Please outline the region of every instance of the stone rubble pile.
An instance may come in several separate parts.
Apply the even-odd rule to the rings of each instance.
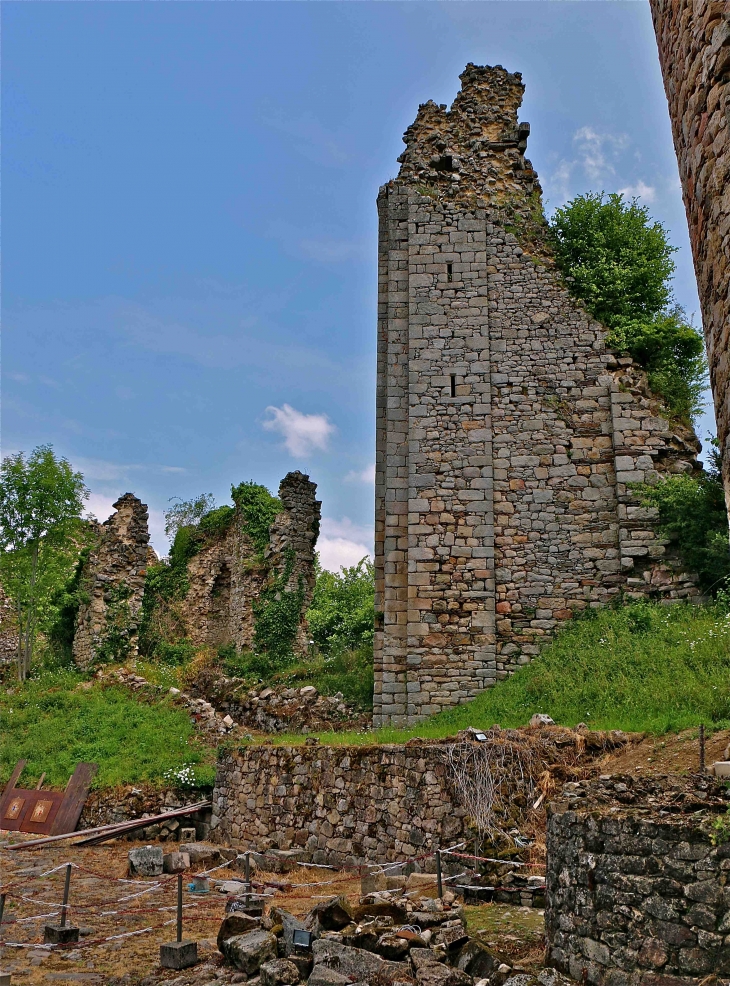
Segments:
[[[194,686],[189,689],[192,695],[208,698],[214,703],[217,709],[228,714],[238,723],[245,728],[268,733],[296,732],[309,733],[318,731],[359,730],[370,728],[372,716],[346,701],[341,692],[331,696],[321,695],[314,686],[265,688],[246,690],[243,680],[222,676],[212,668],[200,674]]]
[[[231,732],[237,725],[230,715],[221,713],[214,708],[212,704],[203,698],[197,698],[174,687],[167,689],[163,686],[153,685],[143,677],[124,667],[108,671],[99,671],[96,676],[99,681],[116,681],[136,692],[146,689],[151,689],[159,693],[167,692],[180,704],[190,710],[192,718],[196,726],[203,731],[215,735],[224,736]]]
[[[256,976],[261,986],[293,986],[306,983],[310,986],[391,986],[396,983],[411,986],[565,986],[569,981],[560,974],[548,969],[536,976],[508,966],[493,950],[467,932],[464,910],[453,893],[447,890],[441,898],[419,897],[395,899],[391,892],[385,891],[363,895],[355,907],[342,895],[318,903],[303,919],[273,905],[261,916],[243,911],[229,913],[220,927],[216,944],[228,963],[252,980]]]

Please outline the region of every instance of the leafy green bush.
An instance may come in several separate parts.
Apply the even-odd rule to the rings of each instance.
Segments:
[[[715,449],[708,469],[696,475],[679,475],[667,477],[654,486],[643,484],[636,487],[643,504],[658,508],[660,531],[677,549],[688,569],[698,575],[700,584],[705,590],[717,593],[730,576],[730,547],[727,516],[719,455]]]
[[[652,388],[664,401],[670,413],[688,423],[701,409],[701,396],[705,380],[704,342],[701,333],[689,323],[683,310],[672,303],[670,283],[675,267],[672,256],[676,249],[669,244],[667,231],[661,224],[650,220],[648,209],[634,201],[627,203],[620,194],[590,193],[576,197],[554,213],[551,225],[556,259],[574,294],[583,301],[591,314],[611,329],[607,342],[610,346],[628,354],[647,371]]]
[[[301,665],[302,672],[296,676],[302,683],[307,682],[313,684],[322,695],[333,695],[340,692],[346,700],[363,709],[371,709],[373,704],[374,677],[372,644],[365,644],[359,648],[337,651],[329,655],[321,655]]]
[[[315,588],[311,605],[307,613],[307,619],[311,637],[322,652],[328,654],[346,650],[356,650],[365,646],[372,648],[374,629],[374,567],[369,558],[365,558],[352,567],[342,567],[339,573],[333,573],[321,568],[317,559]]]
[[[246,532],[259,552],[263,552],[269,543],[269,531],[277,513],[281,511],[282,507],[281,501],[272,495],[267,488],[252,481],[247,481],[231,488],[231,495],[244,520],[246,527]]]

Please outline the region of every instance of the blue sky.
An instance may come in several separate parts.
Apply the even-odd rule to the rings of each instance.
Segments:
[[[467,61],[521,71],[528,90],[520,117],[533,125],[527,152],[542,179],[548,210],[589,189],[638,193],[678,246],[675,295],[690,313],[699,311],[677,171],[648,2],[527,0],[458,2],[346,2],[2,3],[3,137],[3,453],[49,442],[83,471],[93,492],[91,507],[104,520],[115,497],[130,489],[150,504],[154,546],[165,552],[162,514],[171,497],[209,492],[228,503],[230,484],[253,478],[275,490],[286,471],[299,467],[318,482],[325,520],[321,545],[327,565],[350,564],[372,546],[376,287],[377,187],[396,175],[402,134],[423,101],[452,102]],[[702,439],[714,428],[710,411],[697,428]]]

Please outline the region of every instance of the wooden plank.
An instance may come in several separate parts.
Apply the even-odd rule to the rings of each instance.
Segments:
[[[23,760],[17,761],[17,763],[7,783],[3,792],[3,798],[16,787],[16,783],[22,772],[25,766],[27,761]]]
[[[136,828],[144,828],[159,821],[163,821],[171,818],[180,817],[213,807],[211,801],[204,801],[159,815],[127,822],[109,824],[90,829],[59,834],[40,839],[4,846],[5,851],[25,850],[72,838],[83,836],[87,837],[112,831],[117,832],[131,826],[132,830]],[[91,839],[84,839],[78,845],[90,843]]]
[[[49,834],[54,835],[75,831],[94,777],[98,770],[98,764],[92,763],[78,763],[64,793],[63,801],[50,829]]]

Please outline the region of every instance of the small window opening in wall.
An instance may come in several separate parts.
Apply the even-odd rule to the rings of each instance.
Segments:
[[[450,377],[450,395],[452,398],[456,396],[456,376],[452,374]]]
[[[447,263],[447,281],[452,283],[453,279],[453,263]]]

